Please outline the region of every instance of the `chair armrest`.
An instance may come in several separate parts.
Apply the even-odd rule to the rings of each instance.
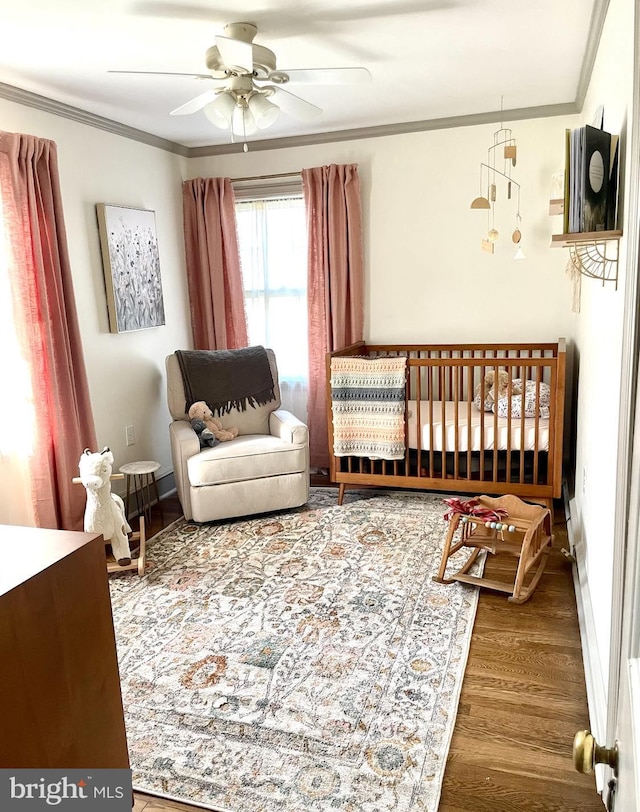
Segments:
[[[187,420],[175,420],[169,425],[170,443],[176,487],[185,518],[189,521],[192,517],[192,513],[190,501],[190,485],[188,476],[187,463],[188,459],[200,452],[200,443],[197,435]]]
[[[269,421],[270,432],[272,436],[276,436],[283,440],[295,444],[308,445],[308,426],[287,410],[280,409],[274,411],[270,414]]]
[[[192,428],[189,422],[182,420],[175,420],[170,425],[170,432],[172,444],[177,449],[179,448],[181,457],[186,459],[200,452],[200,443],[197,434]]]

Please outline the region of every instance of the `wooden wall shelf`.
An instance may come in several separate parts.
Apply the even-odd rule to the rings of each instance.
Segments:
[[[569,247],[570,257],[574,268],[587,277],[598,279],[603,282],[614,282],[617,290],[619,241],[622,236],[622,230],[608,230],[610,231],[581,232],[552,235],[551,242],[551,247]]]

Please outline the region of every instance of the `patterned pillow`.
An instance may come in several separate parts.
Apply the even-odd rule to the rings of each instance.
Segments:
[[[481,401],[483,385],[480,383],[476,386],[475,393],[474,404],[479,411],[494,412],[495,408],[495,388],[492,384],[493,376],[491,372],[492,377],[489,383],[491,389],[485,389],[484,400],[484,404]],[[522,383],[521,379],[513,379],[511,382],[511,389],[512,395],[519,394],[522,392]],[[506,372],[500,371],[500,385],[499,392],[507,392],[508,382],[508,376]]]
[[[536,409],[536,393],[538,390],[538,401],[539,414],[541,418],[549,418],[550,412],[550,386],[542,381],[538,384],[534,381],[525,381],[525,393],[524,414],[525,418],[535,417]],[[511,417],[517,419],[521,418],[522,414],[522,394],[517,395],[513,395],[511,399]],[[499,417],[507,417],[509,410],[509,401],[508,397],[498,398],[497,407],[497,412]],[[522,384],[522,379],[514,379],[513,384],[515,389],[517,384],[521,392]]]
[[[490,412],[494,411],[494,399],[491,393],[487,393],[483,405],[481,402],[481,392],[477,391],[475,396],[474,403],[477,409],[481,411]]]

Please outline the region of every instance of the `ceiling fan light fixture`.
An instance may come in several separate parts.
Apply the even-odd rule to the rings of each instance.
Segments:
[[[229,129],[231,126],[235,110],[237,106],[235,96],[229,91],[224,91],[218,95],[214,101],[206,105],[203,110],[207,118],[217,127],[221,129]]]
[[[251,112],[246,105],[246,103],[236,105],[231,122],[231,126],[233,134],[238,137],[244,139],[248,136],[253,135],[257,132],[257,127],[255,119]]]
[[[248,107],[254,119],[258,129],[266,129],[274,124],[278,118],[280,113],[280,108],[273,104],[262,93],[255,93],[248,98]]]

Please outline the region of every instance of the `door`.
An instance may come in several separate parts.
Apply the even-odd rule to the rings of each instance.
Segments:
[[[624,312],[621,407],[617,481],[619,492],[616,514],[616,548],[614,556],[614,585],[607,721],[607,744],[617,743],[617,770],[605,769],[605,786],[604,799],[608,801],[608,808],[617,812],[637,812],[640,808],[640,80],[638,74],[640,55],[640,15],[634,13],[634,61],[633,102],[630,109],[628,149],[627,153],[630,163],[628,203],[629,209],[626,226],[628,241]]]
[[[638,658],[638,631],[640,624],[638,579],[640,574],[636,555],[635,582],[635,606],[630,618],[629,629],[632,633],[629,642],[630,647],[621,659],[621,663],[615,731],[615,739],[618,744],[618,768],[616,777],[610,776],[608,780],[614,782],[613,786],[615,793],[614,802],[609,804],[609,809],[613,812],[636,812],[640,807],[640,726],[640,662]]]
[[[634,15],[634,77],[629,119],[628,159],[630,163],[629,208],[627,221],[628,241],[625,294],[623,346],[623,374],[628,373],[626,391],[621,393],[621,431],[619,450],[618,482],[630,484],[626,492],[626,529],[618,533],[626,543],[617,546],[618,567],[620,592],[613,612],[607,734],[609,739],[618,743],[618,763],[617,776],[607,769],[606,781],[615,781],[615,794],[609,806],[617,812],[637,812],[640,808],[640,328],[640,80],[638,74],[640,55],[640,17],[636,8]],[[625,526],[616,520],[616,527]],[[616,627],[620,637],[615,637]]]
[[[574,744],[575,766],[581,771],[590,771],[596,763],[600,764],[597,785],[603,787],[603,798],[610,812],[638,812],[640,808],[640,82],[639,73],[640,51],[640,14],[634,13],[634,55],[633,88],[625,151],[630,164],[625,202],[628,206],[628,215],[625,219],[626,254],[624,315],[616,488],[617,492],[614,537],[614,562],[606,742],[595,743],[590,734],[578,733]]]
[[[640,359],[636,346],[635,357],[635,417],[633,421],[633,432],[628,445],[630,452],[630,467],[626,543],[621,553],[622,565],[622,579],[620,601],[621,607],[618,644],[612,638],[612,667],[610,672],[612,676],[608,714],[608,739],[617,743],[618,751],[616,776],[609,769],[605,777],[609,790],[605,795],[612,794],[607,805],[609,810],[616,812],[635,812],[640,809]]]
[[[604,772],[599,776],[598,785],[603,787],[603,798],[609,812],[638,812],[640,808],[640,354],[637,347],[632,351],[634,366],[630,386],[622,395],[622,404],[628,404],[627,420],[621,422],[619,474],[618,481],[624,493],[619,496],[619,514],[616,518],[616,526],[626,528],[617,534],[613,601],[609,698],[607,710],[607,741],[596,743],[586,731],[577,734],[574,744],[574,762],[579,771],[590,772],[597,763]]]

